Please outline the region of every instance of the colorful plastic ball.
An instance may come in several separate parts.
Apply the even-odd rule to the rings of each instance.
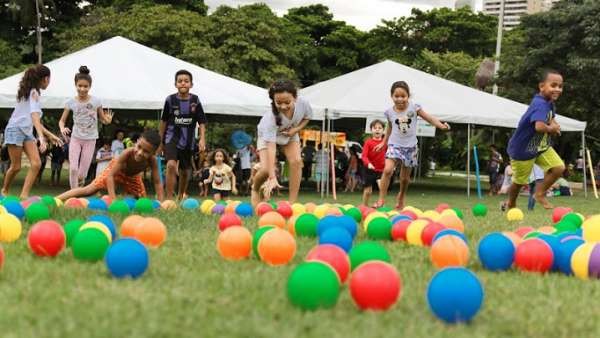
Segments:
[[[332,228],[340,227],[339,223],[338,225],[339,216],[331,215],[327,215],[322,218],[318,221],[317,228],[317,235],[320,236],[326,231]]]
[[[456,216],[457,216],[462,220],[464,217],[462,210],[461,210],[458,208],[453,208],[451,209],[455,212]]]
[[[204,200],[200,205],[200,210],[203,214],[208,215],[210,215],[212,211],[212,208],[217,204],[212,200]]]
[[[432,243],[434,236],[438,233],[446,228],[445,226],[439,223],[435,222],[430,222],[432,223],[427,224],[423,230],[421,234],[421,239],[422,243],[426,246],[430,246]]]
[[[447,235],[438,239],[431,245],[430,258],[434,266],[438,268],[442,268],[450,266],[466,266],[469,259],[469,250],[467,244],[462,239],[457,236],[451,235]]]
[[[409,219],[407,220],[401,220],[393,224],[391,232],[392,239],[395,241],[402,240],[402,241],[406,241],[406,233],[408,228],[412,222],[413,221]]]
[[[536,230],[532,227],[525,226],[523,227],[519,227],[513,232],[522,238],[528,234],[529,233],[534,231]]]
[[[93,222],[99,222],[105,225],[109,230],[111,234],[111,239],[115,239],[117,235],[116,226],[110,217],[109,217],[105,215],[93,215],[89,217],[88,216],[88,221]]]
[[[290,203],[286,201],[281,201],[277,203],[277,206],[276,211],[286,219],[292,216],[293,215],[293,211],[292,207]]]
[[[400,221],[407,220],[413,221],[412,220],[409,216],[407,216],[402,214],[398,214],[390,218],[390,222],[391,220],[392,224],[394,224]]]
[[[26,210],[31,204],[35,203],[36,202],[30,199],[22,201],[20,203],[22,207]]]
[[[308,237],[313,237],[317,236],[317,230],[319,219],[314,214],[310,213],[306,213],[299,216],[296,220],[295,226],[294,226],[296,234],[299,236]]]
[[[532,238],[524,241],[517,246],[515,254],[515,266],[523,271],[544,273],[550,270],[553,266],[554,256],[552,249],[545,241],[537,238]]]
[[[74,238],[79,231],[82,226],[86,223],[86,221],[82,219],[73,219],[66,223],[63,227],[64,233],[65,231],[66,241],[66,247],[70,247]]]
[[[258,250],[258,244],[261,238],[266,232],[275,228],[274,226],[265,226],[256,230],[253,235],[252,240],[252,250],[255,256],[255,257],[260,259],[260,256]]]
[[[524,215],[522,211],[518,208],[512,208],[510,209],[509,209],[506,215],[507,220],[510,222],[517,221],[521,221],[524,219]]]
[[[556,230],[554,227],[550,226],[543,226],[539,228],[536,231],[542,234],[554,234]]]
[[[48,208],[53,209],[57,207],[56,199],[52,196],[48,195],[46,195],[41,198],[41,202],[45,204]]]
[[[242,220],[239,216],[234,213],[225,213],[225,214],[221,216],[218,223],[218,227],[220,231],[222,231],[229,227],[234,226],[242,226]]]
[[[362,215],[361,211],[357,208],[356,207],[352,207],[345,210],[344,214],[351,217],[355,220],[356,223],[360,223],[362,220]]]
[[[0,241],[6,243],[10,243],[16,241],[21,236],[22,230],[22,225],[20,220],[14,215],[10,213],[0,214]]]
[[[581,279],[588,279],[592,278],[596,279],[600,279],[600,244],[588,242],[579,246],[573,253],[571,257],[571,267],[575,276]]]
[[[295,203],[290,207],[292,207],[292,211],[294,216],[297,216],[302,214],[306,212],[306,208],[303,204],[299,203]]]
[[[453,229],[445,229],[440,231],[433,237],[432,242],[433,243],[440,238],[441,238],[447,235],[452,235],[456,236],[460,238],[467,244],[467,240],[465,235],[461,232],[457,231]]]
[[[514,261],[515,250],[515,246],[511,240],[502,233],[494,232],[495,233],[490,233],[483,237],[479,243],[478,250],[478,256],[483,267],[488,270],[495,271],[501,271],[508,270],[512,265]]]
[[[123,237],[135,237],[135,233],[136,229],[140,224],[144,218],[144,217],[137,215],[131,215],[124,219],[121,225],[120,231],[120,235]]]
[[[106,204],[102,199],[96,198],[90,198],[89,201],[87,208],[91,210],[102,211],[104,211],[108,209],[107,205]]]
[[[80,231],[85,230],[83,229],[93,228],[97,229],[104,233],[110,244],[112,241],[112,234],[108,226],[101,222],[93,221],[88,221],[80,227]]]
[[[541,234],[541,235],[537,237],[537,238],[542,240],[547,243],[550,247],[553,253],[554,258],[551,270],[555,271],[558,270],[558,262],[556,258],[560,245],[560,241],[556,236],[545,234]]]
[[[338,276],[340,283],[341,284],[345,283],[350,272],[350,260],[346,252],[337,245],[326,244],[322,244],[311,249],[305,258],[305,261],[318,261],[326,263],[334,269]]]
[[[309,203],[305,203],[305,206],[304,204],[307,213],[313,213],[317,205],[316,204],[312,202],[307,202]]]
[[[195,210],[199,208],[200,207],[200,203],[196,199],[192,198],[187,198],[181,202],[181,207],[186,210]]]
[[[136,239],[130,238],[124,238],[116,241],[110,246],[106,252],[105,259],[105,263],[111,275],[117,278],[137,278],[144,274],[148,267],[149,263],[149,256],[148,251],[144,245]]]
[[[472,209],[473,215],[477,217],[483,217],[487,215],[487,207],[483,204],[476,204]]]
[[[253,209],[250,203],[240,203],[240,204],[236,206],[235,211],[239,216],[244,217],[249,217],[253,215]]]
[[[580,216],[574,213],[571,212],[564,215],[559,222],[568,222],[573,224],[577,228],[581,226],[584,220],[581,219]]]
[[[218,204],[214,205],[211,211],[212,214],[218,215],[222,215],[225,211],[225,205],[217,203]]]
[[[0,271],[2,270],[5,259],[5,254],[2,246],[0,244]]]
[[[346,252],[349,252],[352,247],[352,242],[353,240],[351,236],[348,231],[343,228],[339,227],[332,227],[320,234],[318,242],[320,245],[329,244],[335,245],[341,248]]]
[[[86,207],[79,198],[69,198],[69,199],[65,201],[64,207],[68,209],[83,209]]]
[[[576,225],[569,221],[564,221],[562,220],[557,223],[554,226],[556,234],[557,233],[575,232],[578,228]]]
[[[20,199],[18,197],[11,195],[7,196],[5,196],[1,201],[1,202],[3,205],[9,202],[15,202],[20,203]]]
[[[247,258],[250,256],[252,249],[252,236],[249,230],[241,226],[235,225],[225,228],[219,235],[217,241],[217,249],[222,258],[229,260],[239,260]]]
[[[388,218],[379,217],[371,219],[367,227],[367,234],[369,238],[377,240],[392,240],[391,232],[392,228],[392,223]]]
[[[450,208],[449,204],[445,203],[441,203],[437,205],[435,209],[438,213],[442,213],[445,210]]]
[[[313,212],[313,213],[316,217],[320,219],[327,215],[328,212],[330,208],[330,205],[328,204],[322,204],[317,206],[316,206]]]
[[[552,219],[553,223],[556,223],[560,221],[564,215],[565,215],[573,211],[573,209],[568,207],[557,207],[553,209],[552,215]]]
[[[129,214],[131,210],[130,209],[128,204],[123,200],[114,200],[110,205],[108,209],[109,213],[114,214],[119,214],[124,216]]]
[[[340,284],[336,273],[331,267],[324,263],[315,261],[301,263],[295,267],[288,279],[287,284],[287,294],[288,298],[293,305],[303,310],[313,311],[319,309],[328,309],[335,306],[339,297],[340,291]]]
[[[111,196],[105,195],[101,197],[101,200],[105,202],[104,203],[108,206],[110,206],[112,203],[112,198],[110,197]]]
[[[134,210],[136,201],[137,201],[136,199],[130,196],[126,196],[128,197],[124,197],[123,200],[128,206],[130,210]]]
[[[581,227],[582,231],[583,239],[588,242],[600,242],[600,215],[594,215],[584,221]]]
[[[44,203],[40,202],[35,202],[28,207],[25,212],[25,216],[28,222],[33,223],[40,222],[38,221],[46,220],[50,218],[50,211],[48,207]]]
[[[159,210],[161,207],[161,202],[155,199],[156,200],[152,200],[152,208],[155,210]]]
[[[135,238],[137,239],[147,246],[154,248],[158,248],[163,244],[167,237],[167,229],[161,220],[157,218],[151,217],[147,217],[142,220],[140,224],[136,227],[135,232]]]
[[[573,271],[571,265],[572,256],[576,249],[580,246],[585,243],[582,239],[571,239],[560,243],[555,259],[558,263],[558,267],[561,272],[567,275],[572,275]]]
[[[417,219],[411,223],[407,230],[406,234],[407,242],[413,245],[422,246],[423,244],[421,237],[422,232],[425,227],[431,222],[423,219]]]
[[[484,291],[481,283],[474,273],[467,269],[460,267],[448,267],[437,272],[430,281],[427,290],[427,299],[429,307],[435,316],[447,323],[451,324],[470,321],[478,312],[483,302],[484,295]]]
[[[387,214],[383,213],[384,212],[375,211],[366,216],[363,223],[365,230],[369,227],[368,226],[373,219],[378,218],[384,218],[388,219]]]
[[[289,263],[293,258],[296,252],[296,242],[293,236],[287,231],[279,228],[275,228],[263,234],[258,243],[258,252],[262,261],[273,266],[283,265]]]
[[[256,213],[259,217],[265,214],[265,213],[273,211],[273,208],[270,203],[262,202],[258,204],[256,208]]]
[[[161,203],[161,209],[170,211],[173,210],[177,210],[178,207],[176,202],[172,200],[166,200]]]
[[[28,244],[31,251],[36,255],[42,257],[54,257],[60,253],[65,245],[65,234],[61,225],[54,221],[48,220],[43,220],[33,225],[29,231],[28,236]]]
[[[361,264],[365,262],[374,260],[386,262],[391,264],[391,258],[387,250],[380,244],[376,242],[369,241],[365,241],[356,245],[350,250],[349,254],[351,265],[351,269],[352,271]]]
[[[96,228],[88,228],[80,231],[76,234],[71,246],[74,257],[79,260],[88,261],[98,261],[103,258],[109,246],[109,241],[104,233]]]
[[[395,304],[399,297],[401,292],[401,281],[400,276],[395,267],[388,263],[377,261],[370,261],[362,264],[355,269],[350,276],[349,285],[350,293],[357,307],[363,310],[385,311]]]
[[[281,228],[285,228],[286,224],[286,221],[284,217],[275,211],[269,211],[261,215],[258,221],[258,226],[260,227],[270,225],[275,226]]]
[[[151,213],[155,210],[154,209],[152,205],[152,201],[150,199],[143,197],[144,198],[140,198],[135,202],[134,206],[134,210],[139,213],[142,214],[147,214]]]
[[[410,210],[404,210],[400,213],[400,215],[404,215],[406,216],[411,218],[409,219],[416,220],[418,217],[418,215],[414,212]]]
[[[340,227],[342,227],[347,230],[350,235],[351,235],[353,239],[356,235],[358,230],[358,223],[350,216],[347,215],[337,216],[338,223]]]
[[[432,220],[433,221],[438,221],[441,216],[437,211],[431,210],[426,210],[421,217],[424,218],[428,218]]]
[[[528,233],[523,237],[524,240],[532,238],[536,238],[543,234],[542,233],[538,231],[532,231]]]

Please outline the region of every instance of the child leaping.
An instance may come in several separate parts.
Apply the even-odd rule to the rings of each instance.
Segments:
[[[137,141],[134,147],[128,148],[122,152],[120,156],[113,159],[100,175],[90,184],[84,187],[72,189],[58,196],[59,199],[64,200],[73,197],[87,196],[92,195],[100,191],[107,191],[111,199],[116,199],[116,186],[123,187],[126,193],[130,194],[136,197],[142,197],[146,196],[146,192],[142,178],[142,174],[147,168],[151,169],[153,182],[158,199],[162,201],[164,197],[162,183],[161,185],[158,169],[157,159],[154,155],[161,142],[159,134],[155,131],[145,131]]]
[[[417,125],[417,118],[420,117],[434,126],[439,129],[445,130],[449,130],[450,126],[425,112],[420,105],[410,101],[410,90],[408,84],[403,81],[398,81],[392,84],[390,92],[394,105],[384,113],[388,121],[384,141],[374,147],[374,151],[381,151],[386,143],[388,148],[385,155],[385,165],[380,182],[380,189],[379,198],[374,207],[377,208],[383,206],[392,175],[397,164],[399,162],[401,166],[400,175],[400,191],[397,196],[396,209],[402,209],[404,206],[405,197],[408,186],[410,182],[410,176],[412,168],[417,166],[417,137],[416,133]]]
[[[236,183],[236,179],[232,169],[227,163],[230,163],[228,155],[226,151],[222,149],[217,149],[212,153],[211,160],[212,165],[210,168],[208,179],[203,180],[205,184],[212,183],[212,187],[211,192],[215,201],[219,201],[223,198],[227,198],[231,192],[237,195]]]

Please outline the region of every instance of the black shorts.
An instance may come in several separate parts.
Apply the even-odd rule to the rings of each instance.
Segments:
[[[378,185],[377,182],[381,177],[382,173],[378,172],[375,171],[371,169],[365,168],[364,171],[364,187],[366,187],[370,186],[374,189],[378,189]]]
[[[242,180],[245,181],[249,180],[251,175],[251,169],[249,168],[245,168],[247,169],[242,169]]]
[[[230,192],[229,190],[222,190],[211,188],[211,195],[220,194],[221,198],[224,198],[229,196]]]
[[[193,155],[191,149],[181,149],[177,148],[176,142],[170,142],[164,146],[163,150],[166,161],[175,160],[179,162],[179,170],[187,170],[191,168],[192,159]]]

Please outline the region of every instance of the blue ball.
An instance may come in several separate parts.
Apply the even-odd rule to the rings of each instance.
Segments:
[[[541,234],[541,235],[536,238],[538,238],[542,240],[548,244],[552,250],[554,258],[555,257],[557,257],[557,253],[559,249],[560,245],[560,240],[556,237],[551,235],[545,234]],[[558,269],[558,263],[556,259],[554,259],[553,264],[551,268],[552,271],[557,271]]]
[[[342,215],[337,217],[339,225],[348,231],[352,238],[355,238],[356,235],[358,230],[358,225],[355,219],[352,217],[348,215]]]
[[[564,238],[572,236],[577,236],[575,232],[563,232],[561,233],[556,235],[557,239],[560,241],[562,241]]]
[[[128,206],[130,210],[133,210],[135,208],[135,204],[137,200],[135,198],[131,197],[127,196],[129,197],[125,197],[123,200]]]
[[[445,229],[441,231],[440,231],[434,236],[432,240],[432,244],[439,238],[446,235],[454,235],[459,237],[465,241],[466,244],[467,242],[467,240],[464,234],[456,230],[452,229]]]
[[[241,203],[237,205],[235,209],[236,214],[242,217],[249,217],[253,215],[253,209],[251,204],[247,203]]]
[[[152,206],[154,210],[156,210],[160,209],[161,205],[160,201],[156,200],[153,200],[152,202]]]
[[[319,237],[319,244],[332,244],[342,248],[345,252],[349,252],[352,247],[352,238],[348,231],[343,228],[339,227],[333,227],[323,232]]]
[[[483,237],[479,244],[478,251],[478,256],[484,268],[493,271],[500,271],[509,269],[512,265],[514,260],[515,247],[512,241],[507,237],[501,233],[497,232],[490,233]]]
[[[391,218],[391,223],[394,224],[399,221],[405,220],[409,220],[412,221],[412,220],[409,216],[400,214],[399,215],[395,215],[395,216]]]
[[[90,198],[89,201],[88,205],[88,209],[93,210],[102,211],[106,211],[108,208],[105,202],[102,200],[98,198]]]
[[[189,210],[198,209],[200,205],[198,201],[196,199],[192,198],[186,198],[181,204],[182,208],[185,209]]]
[[[441,270],[435,274],[428,285],[427,294],[427,298],[430,309],[438,318],[448,323],[466,322],[471,320],[478,312],[482,304],[484,295],[484,291],[481,283],[474,273],[467,269],[460,267],[449,267]]]
[[[116,227],[114,223],[111,219],[110,217],[106,216],[107,215],[97,214],[99,215],[94,215],[90,216],[87,220],[90,222],[99,222],[107,226],[111,233],[111,236],[113,240],[115,239],[117,234],[116,231]]]
[[[575,231],[575,235],[582,237],[583,233],[583,231],[582,227],[580,227]]]
[[[572,275],[573,273],[571,266],[571,259],[572,255],[577,248],[581,245],[585,243],[582,239],[572,239],[561,243],[560,244],[556,253],[554,262],[558,264],[558,269],[563,273],[567,275]]]
[[[341,227],[339,223],[338,222],[339,217],[334,215],[327,215],[320,219],[317,225],[317,235],[320,236],[326,231],[332,228],[339,227]]]
[[[136,278],[142,275],[147,269],[149,262],[149,256],[146,247],[136,239],[130,238],[125,238],[115,241],[108,249],[105,256],[105,262],[110,273],[117,278],[123,278],[127,277]]]
[[[11,214],[20,219],[22,219],[25,215],[25,210],[19,202],[13,201],[8,201],[3,205],[7,212]]]

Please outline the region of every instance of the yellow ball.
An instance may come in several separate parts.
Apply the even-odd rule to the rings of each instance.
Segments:
[[[571,257],[571,267],[574,275],[579,278],[584,279],[588,279],[589,263],[590,258],[593,250],[596,244],[594,243],[584,243],[577,248],[573,253]]]
[[[328,212],[331,207],[330,205],[326,203],[327,204],[322,204],[317,206],[314,210],[313,213],[316,217],[320,219],[324,217]]]
[[[0,241],[9,243],[17,240],[20,236],[22,232],[22,227],[21,223],[19,219],[13,215],[9,213],[2,213],[0,216]]]
[[[520,221],[524,219],[524,215],[522,211],[518,208],[512,208],[507,212],[506,217],[508,221]]]
[[[400,214],[400,212],[396,210],[392,210],[390,211],[389,211],[386,213],[390,219],[392,217]]]
[[[450,209],[446,209],[441,212],[440,216],[443,217],[448,215],[452,215],[453,216],[458,217],[458,216],[455,210],[448,208]]]
[[[371,220],[375,219],[373,218],[378,218],[380,217],[385,218],[387,219],[388,217],[386,213],[377,211],[374,211],[367,215],[368,216],[364,219],[363,226],[365,231],[366,231]]]
[[[161,209],[166,210],[175,210],[178,208],[177,203],[172,200],[164,200],[161,205]]]
[[[600,242],[600,215],[594,215],[583,222],[582,227],[582,236],[585,241],[592,242]]]
[[[423,230],[430,222],[426,220],[415,220],[408,226],[406,234],[407,242],[413,245],[424,246],[422,241],[421,236]]]
[[[64,205],[63,201],[55,197],[54,199],[57,207],[59,208],[63,206]]]
[[[417,208],[411,206],[407,206],[403,208],[403,211],[410,211],[414,213],[419,217],[421,217],[423,215],[423,211]]]
[[[438,221],[439,220],[441,216],[437,211],[433,210],[428,210],[424,212],[420,217],[428,218],[434,221]]]
[[[355,206],[351,204],[346,204],[342,207],[345,209],[347,209],[354,208]]]
[[[306,208],[303,204],[297,203],[293,203],[292,206],[293,216],[298,216],[302,214],[306,213]]]
[[[202,203],[200,206],[200,210],[203,214],[210,215],[212,211],[212,209],[216,204],[217,203],[210,199],[202,202]]]
[[[0,206],[0,214],[4,214],[8,212],[6,210],[1,204]]]
[[[100,222],[99,222],[91,221],[93,222],[88,222],[81,226],[79,230],[80,231],[90,228],[94,228],[99,230],[102,231],[107,238],[109,243],[113,242],[112,241],[112,235],[108,227],[104,224]]]

